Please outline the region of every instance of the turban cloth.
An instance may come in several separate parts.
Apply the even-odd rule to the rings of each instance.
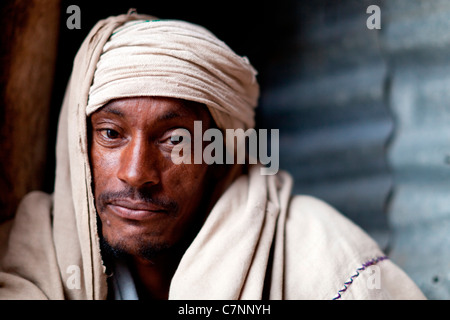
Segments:
[[[203,27],[182,21],[174,20],[132,20],[115,29],[111,36],[104,46],[103,51],[97,64],[92,84],[90,88],[88,104],[86,110],[88,116],[113,99],[142,96],[157,96],[177,98],[206,104],[214,120],[220,129],[254,128],[254,108],[256,107],[259,94],[259,86],[256,79],[256,72],[246,57],[239,56],[224,43]]]

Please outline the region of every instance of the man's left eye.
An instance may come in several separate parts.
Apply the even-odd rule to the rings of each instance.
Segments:
[[[183,128],[179,128],[171,132],[171,136],[166,140],[172,145],[176,145],[190,143],[190,134],[188,130]]]
[[[183,136],[179,135],[174,135],[170,137],[170,142],[175,145],[179,144],[179,143],[183,142]]]

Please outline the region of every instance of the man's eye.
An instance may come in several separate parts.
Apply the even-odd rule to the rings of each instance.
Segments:
[[[101,130],[101,134],[106,138],[109,139],[117,139],[119,137],[119,133],[116,131],[112,129],[105,129]]]
[[[183,136],[179,135],[174,135],[170,137],[170,142],[175,145],[179,144],[179,143],[183,142]]]
[[[190,134],[188,130],[186,129],[181,128],[174,130],[171,134],[171,135],[166,141],[172,145],[174,145],[185,144],[190,143]]]

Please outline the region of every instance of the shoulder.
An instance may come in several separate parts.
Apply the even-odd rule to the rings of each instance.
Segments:
[[[365,264],[372,262],[380,262],[386,258],[375,241],[363,230],[328,204],[314,197],[301,195],[293,197],[290,202],[286,218],[285,241],[286,263],[286,295],[296,299],[331,299],[335,297],[352,275]]]
[[[0,299],[45,299],[47,297],[40,285],[44,283],[48,279],[52,277],[56,277],[55,273],[49,264],[49,261],[54,261],[53,255],[49,253],[53,247],[51,226],[52,226],[51,216],[52,196],[45,193],[36,191],[26,195],[22,200],[13,219],[9,220],[0,226]]]
[[[296,238],[313,242],[324,250],[335,252],[339,248],[338,252],[350,254],[363,251],[375,251],[379,250],[378,246],[374,240],[363,230],[349,219],[339,212],[333,207],[325,202],[312,196],[301,195],[297,195],[291,198],[288,209],[286,226],[291,236]]]
[[[33,191],[24,196],[19,205],[14,219],[14,225],[21,225],[28,226],[32,229],[34,223],[38,223],[38,225],[45,223],[50,222],[51,218],[52,199],[52,195],[39,191]]]
[[[27,194],[21,201],[13,219],[6,221],[0,228],[1,237],[3,240],[1,246],[0,253],[7,249],[6,248],[17,244],[21,245],[21,249],[28,249],[30,247],[29,243],[40,243],[43,237],[51,236],[51,230],[52,220],[51,216],[52,200],[52,196],[46,193],[38,191],[34,191]]]

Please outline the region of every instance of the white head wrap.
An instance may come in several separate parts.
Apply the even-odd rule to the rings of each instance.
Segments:
[[[210,32],[204,28],[187,22],[175,20],[134,20],[116,28],[104,46],[103,51],[97,64],[86,110],[87,116],[113,99],[141,96],[158,96],[178,98],[205,104],[219,128],[223,129],[254,128],[254,108],[256,107],[259,94],[259,88],[256,78],[256,72],[246,57],[239,56]]]

